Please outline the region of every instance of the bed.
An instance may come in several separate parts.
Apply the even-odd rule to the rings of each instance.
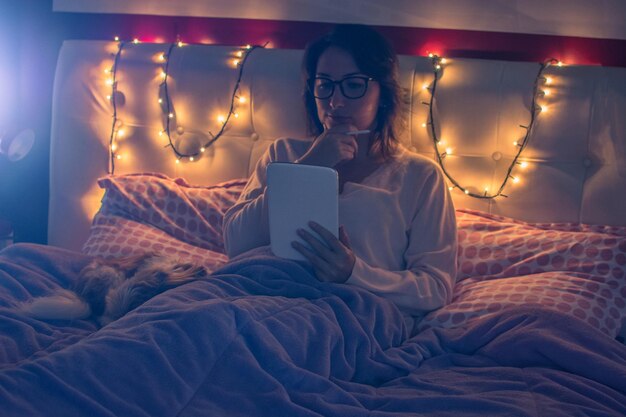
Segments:
[[[305,135],[300,97],[299,50],[124,42],[65,41],[56,71],[52,123],[49,245],[15,244],[0,252],[0,403],[3,416],[72,415],[111,416],[448,416],[626,416],[626,197],[626,69],[553,64],[539,74],[540,64],[456,58],[441,64],[437,57],[401,56],[401,79],[410,96],[405,147],[440,161],[447,172],[457,212],[459,247],[457,282],[451,304],[424,317],[416,334],[409,333],[399,311],[389,302],[356,287],[318,282],[304,264],[263,255],[231,261],[224,254],[221,230],[223,213],[235,202],[259,156],[276,137]],[[17,306],[71,285],[93,257],[113,258],[148,252],[201,262],[213,274],[158,295],[120,319],[101,328],[95,320],[41,321],[25,316]],[[539,105],[542,110],[530,127],[532,109]],[[508,177],[500,196],[490,199]]]

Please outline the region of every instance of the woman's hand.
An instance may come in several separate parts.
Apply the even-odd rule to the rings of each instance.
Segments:
[[[343,162],[349,161],[355,158],[357,154],[358,148],[357,142],[355,136],[345,134],[348,132],[358,130],[355,126],[348,124],[340,124],[326,130],[319,136],[314,141],[309,149],[297,162],[310,165],[324,166],[333,168]]]
[[[292,242],[292,247],[302,254],[307,260],[311,262],[317,278],[321,281],[328,282],[342,283],[346,282],[352,273],[356,258],[350,247],[349,239],[342,225],[339,230],[339,240],[328,230],[315,222],[309,222],[309,226],[319,235],[319,238],[304,229],[299,229],[298,234],[304,241],[308,243],[309,247],[297,241]]]

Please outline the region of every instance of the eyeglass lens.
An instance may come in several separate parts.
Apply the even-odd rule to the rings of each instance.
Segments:
[[[333,94],[335,89],[335,85],[338,84],[344,97],[351,99],[356,99],[364,96],[367,90],[369,78],[365,77],[353,76],[355,77],[347,77],[338,81],[334,81],[328,78],[320,77],[315,78],[313,84],[313,96],[319,99],[325,99],[330,98]]]

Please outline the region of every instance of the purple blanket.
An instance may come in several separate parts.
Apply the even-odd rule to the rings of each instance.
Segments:
[[[38,245],[15,245],[0,253],[0,415],[5,416],[346,416],[476,416],[497,415],[534,416],[626,416],[626,347],[579,321],[558,313],[531,309],[510,310],[458,330],[429,329],[409,339],[398,309],[384,300],[352,286],[320,283],[300,264],[273,258],[257,258],[231,263],[207,279],[193,282],[159,295],[117,321],[103,328],[88,320],[41,322],[21,315],[16,304],[69,285],[90,258],[80,254]]]

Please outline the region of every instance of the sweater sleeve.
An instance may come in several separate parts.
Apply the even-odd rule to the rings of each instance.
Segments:
[[[456,272],[457,241],[455,211],[441,171],[435,168],[428,179],[424,182],[422,190],[414,204],[415,210],[408,233],[408,244],[404,254],[406,270],[393,271],[371,266],[363,260],[357,257],[352,274],[346,283],[359,286],[384,297],[395,303],[403,313],[413,316],[417,316],[441,307],[451,301]]]
[[[224,242],[226,253],[230,258],[257,247],[269,244],[269,226],[266,193],[266,167],[274,158],[274,151],[270,148],[261,158],[238,200],[224,215],[223,230]]]
[[[226,253],[230,259],[253,248],[270,245],[268,209],[266,194],[266,168],[272,162],[289,162],[294,161],[302,155],[310,145],[310,141],[299,140],[287,138],[281,138],[272,143],[267,150],[259,160],[242,193],[238,200],[224,215],[223,228],[223,234]]]

